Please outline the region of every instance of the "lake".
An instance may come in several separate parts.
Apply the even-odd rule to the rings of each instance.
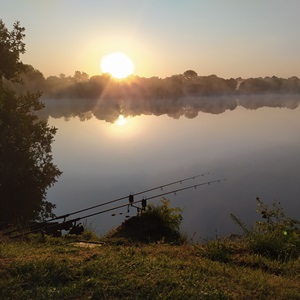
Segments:
[[[166,191],[203,182],[226,178],[226,181],[203,186],[165,196],[170,202],[172,207],[179,207],[184,210],[181,231],[196,240],[226,235],[241,232],[230,218],[232,212],[249,226],[253,225],[258,216],[255,211],[257,195],[267,204],[279,200],[288,215],[299,218],[300,210],[299,202],[300,196],[300,119],[299,96],[290,95],[286,96],[270,95],[268,97],[210,98],[179,100],[175,104],[167,100],[155,101],[154,107],[137,105],[125,102],[117,106],[99,101],[96,105],[82,99],[45,99],[46,107],[42,116],[48,119],[49,124],[58,128],[53,145],[53,153],[54,161],[63,173],[56,184],[48,190],[47,200],[58,205],[55,211],[57,215],[68,213],[175,181],[196,175],[209,172],[207,175],[164,189]],[[123,222],[128,208],[121,208],[115,211],[108,212],[82,221],[102,235]],[[76,215],[81,217],[117,205],[126,204],[126,199],[107,207],[102,207]],[[136,200],[164,193],[159,189],[150,193],[146,193]],[[131,209],[129,215],[135,215],[137,210]],[[160,197],[148,202],[159,203]]]

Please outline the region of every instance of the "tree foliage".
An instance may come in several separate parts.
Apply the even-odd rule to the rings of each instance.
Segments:
[[[54,184],[57,178],[61,173],[57,167],[52,161],[51,145],[57,128],[49,127],[47,123],[38,119],[36,112],[42,109],[44,105],[39,101],[40,93],[18,95],[12,89],[3,86],[2,79],[0,85],[0,203],[0,225],[22,220],[35,219],[39,217],[47,216],[52,213],[53,205],[45,201],[47,189]],[[22,41],[24,37],[24,28],[19,26],[19,22],[15,22],[13,31],[9,32],[0,19],[0,49],[1,53],[0,76],[8,80],[17,80],[20,70],[25,68],[19,60],[19,55],[25,52],[25,46]]]
[[[25,45],[23,41],[25,34],[24,35],[25,28],[20,26],[20,24],[18,21],[13,24],[13,30],[11,31],[8,30],[2,20],[0,18],[0,81],[3,77],[9,80],[17,80],[19,75],[23,70],[23,65],[20,59],[20,54],[25,54]]]
[[[188,70],[184,72],[184,76],[188,79],[196,78],[198,75],[194,70]]]

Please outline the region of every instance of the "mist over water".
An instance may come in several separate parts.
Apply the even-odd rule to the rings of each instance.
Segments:
[[[178,206],[184,209],[182,231],[196,239],[215,236],[216,231],[219,236],[240,231],[230,219],[230,213],[234,213],[251,226],[256,218],[256,195],[269,204],[278,199],[289,215],[299,218],[300,176],[300,142],[299,138],[300,122],[299,96],[291,95],[269,95],[265,97],[253,96],[235,97],[191,97],[183,99],[154,101],[111,101],[76,99],[45,100],[46,108],[43,112],[43,118],[47,118],[50,124],[59,128],[53,146],[54,161],[64,173],[48,192],[47,200],[57,204],[56,215],[63,214],[98,204],[163,184],[206,172],[211,173],[195,181],[187,182],[183,185],[173,186],[169,190],[216,179],[227,178],[226,182],[208,185],[166,196],[174,207]],[[126,208],[115,211],[114,217],[107,213],[87,219],[87,223],[102,235],[123,221],[127,212]],[[120,115],[124,116],[126,121],[122,126],[116,122]],[[144,195],[145,197],[161,193],[159,190]],[[103,210],[101,208],[80,215]],[[137,211],[131,210],[129,215],[134,215]]]

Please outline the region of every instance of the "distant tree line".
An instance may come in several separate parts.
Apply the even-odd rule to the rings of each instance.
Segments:
[[[271,77],[259,78],[250,78],[242,81],[239,87],[239,94],[268,94],[272,93],[279,94],[300,94],[300,81],[298,77],[294,76],[287,79],[279,78],[275,76]]]
[[[106,74],[89,77],[87,73],[78,71],[72,76],[61,75],[45,78],[42,73],[29,65],[24,65],[24,71],[20,76],[23,84],[7,81],[6,85],[14,88],[17,93],[21,94],[28,90],[32,92],[43,91],[43,101],[46,105],[43,111],[38,112],[40,117],[47,120],[49,116],[57,118],[63,117],[67,119],[76,116],[83,120],[87,120],[94,116],[98,119],[113,122],[117,120],[120,114],[124,116],[149,115],[161,115],[165,114],[173,118],[184,116],[188,118],[195,118],[200,111],[215,114],[223,113],[227,110],[233,110],[239,105],[249,109],[256,109],[263,106],[272,107],[284,107],[292,109],[296,108],[300,102],[300,80],[296,77],[285,79],[275,77],[255,78],[244,79],[240,78],[233,79],[222,79],[215,75],[205,76],[199,76],[194,70],[188,70],[181,74],[162,79],[157,77],[145,78],[136,76],[132,76],[124,80],[117,80]]]
[[[277,94],[300,94],[300,79],[294,76],[287,79],[279,78],[275,76],[262,78],[250,78],[246,79],[238,78],[224,79],[215,75],[205,76],[199,76],[194,70],[188,70],[181,74],[163,78],[153,77],[147,78],[136,76],[132,76],[124,80],[116,80],[108,74],[97,75],[90,77],[87,73],[79,71],[75,72],[74,76],[67,76],[63,74],[59,76],[50,76],[46,79],[41,72],[29,65],[25,65],[21,77],[23,84],[6,82],[7,85],[13,85],[15,90],[21,93],[28,90],[33,92],[42,91],[44,98],[97,98],[101,97],[108,98],[137,99],[137,98],[150,99],[160,99],[188,97],[230,96],[235,95],[254,95]]]

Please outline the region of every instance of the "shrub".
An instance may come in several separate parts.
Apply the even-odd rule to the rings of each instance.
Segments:
[[[122,225],[110,233],[107,237],[120,238],[126,238],[133,241],[148,242],[156,242],[162,240],[169,243],[182,243],[184,239],[179,230],[182,219],[182,210],[179,208],[173,208],[169,207],[170,201],[163,198],[160,205],[148,205],[145,210],[139,215],[126,220]]]
[[[276,259],[285,261],[291,259],[297,259],[300,254],[300,232],[299,228],[300,222],[297,220],[286,216],[284,210],[281,206],[280,202],[274,202],[271,208],[265,204],[257,196],[256,200],[258,205],[257,213],[262,217],[263,221],[256,221],[253,229],[249,230],[241,220],[231,213],[232,220],[241,227],[245,234],[247,244],[250,250],[254,252],[265,256],[272,259]]]

